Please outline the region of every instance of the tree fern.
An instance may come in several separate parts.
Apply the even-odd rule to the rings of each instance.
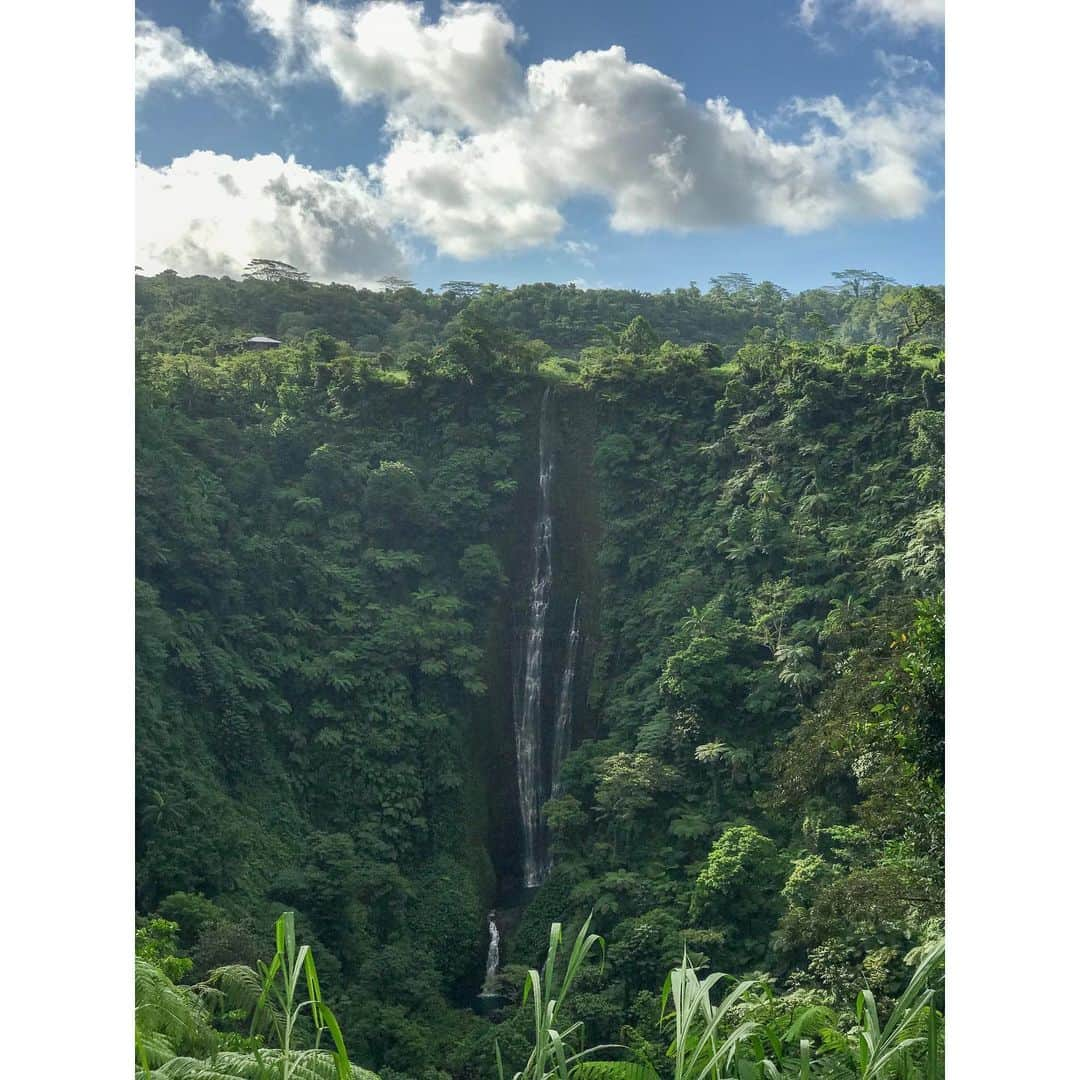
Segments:
[[[193,1053],[212,1052],[215,1040],[204,1007],[192,990],[174,984],[162,970],[149,960],[137,957],[135,961],[135,1042],[137,1059],[145,1072],[181,1052]]]
[[[251,1013],[251,1034],[270,1032],[279,1046],[274,1049],[258,1049],[248,1053],[228,1052],[214,1053],[214,1036],[209,1026],[207,1011],[193,989],[175,986],[161,970],[145,959],[136,959],[136,1051],[140,1079],[225,1080],[230,1077],[245,1080],[368,1080],[374,1075],[350,1064],[337,1020],[324,1002],[310,946],[296,944],[294,914],[286,911],[275,924],[276,952],[270,964],[261,964],[259,972],[240,964],[215,969],[201,991],[210,1002]],[[294,1047],[297,1022],[306,1010],[315,1026],[315,1048],[299,1050]],[[327,1031],[334,1045],[334,1051],[322,1050],[318,1044]],[[182,1049],[189,1055],[202,1053],[206,1059],[178,1055]]]
[[[572,1080],[659,1080],[658,1074],[649,1064],[640,1062],[590,1060],[578,1063],[573,1069]]]
[[[280,1048],[279,1066],[273,1076],[282,1080],[303,1080],[304,1061],[322,1061],[293,1048],[297,1023],[305,1009],[315,1025],[316,1052],[324,1033],[328,1032],[335,1046],[334,1052],[325,1056],[336,1063],[338,1080],[350,1080],[350,1067],[342,1035],[335,1017],[323,1000],[313,955],[308,945],[296,945],[295,916],[293,912],[284,912],[275,923],[276,952],[269,965],[260,962],[258,972],[241,964],[217,968],[210,974],[209,983],[222,993],[226,1006],[238,1007],[251,1013],[251,1034],[271,1032]],[[302,975],[308,998],[302,1000],[299,992]]]
[[[326,1051],[305,1051],[293,1054],[287,1059],[281,1050],[263,1050],[250,1053],[223,1052],[208,1060],[198,1060],[190,1058],[174,1058],[161,1067],[149,1073],[150,1080],[280,1080],[287,1065],[289,1080],[338,1080],[341,1074],[336,1056]],[[376,1075],[353,1064],[344,1075],[349,1080],[377,1080]]]

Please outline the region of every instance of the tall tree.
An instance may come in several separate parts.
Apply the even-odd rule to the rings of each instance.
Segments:
[[[388,292],[394,292],[408,288],[415,288],[415,283],[411,280],[394,275],[386,275],[378,279],[379,284],[383,286],[383,291]]]
[[[873,298],[880,296],[886,285],[896,284],[895,280],[876,272],[863,269],[847,269],[832,273],[832,277],[836,279],[841,283],[839,287],[841,291],[848,291],[856,299],[866,296]]]
[[[890,296],[883,302],[883,307],[898,314],[901,326],[896,341],[897,348],[902,346],[928,328],[940,326],[944,324],[945,308],[944,295],[939,291],[927,286],[916,286]]]
[[[257,258],[253,258],[248,264],[243,273],[244,279],[274,282],[303,282],[308,280],[308,275],[291,264],[276,260]]]
[[[466,299],[470,299],[480,294],[483,288],[483,284],[478,282],[462,280],[451,280],[441,284],[440,288],[445,292],[453,293]]]
[[[754,279],[747,274],[736,272],[730,272],[710,277],[711,291],[734,294],[751,291],[755,284]]]

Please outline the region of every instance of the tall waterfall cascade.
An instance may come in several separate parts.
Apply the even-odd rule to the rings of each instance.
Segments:
[[[539,886],[543,877],[541,804],[543,796],[543,757],[541,701],[544,633],[552,586],[552,522],[550,498],[553,475],[553,461],[549,445],[547,414],[551,391],[547,388],[542,399],[539,429],[539,492],[537,516],[533,534],[533,564],[525,639],[523,679],[515,701],[515,745],[517,757],[518,798],[523,834],[523,877],[526,887]]]
[[[579,598],[575,601],[567,638],[564,666],[554,715],[543,707],[543,683],[545,631],[554,583],[552,556],[553,528],[551,498],[555,462],[550,445],[549,412],[551,391],[549,387],[542,398],[539,426],[538,481],[537,514],[532,536],[532,565],[521,663],[515,683],[514,720],[518,797],[523,842],[522,879],[527,889],[541,885],[551,867],[545,851],[545,834],[541,814],[542,802],[560,790],[559,775],[572,742],[573,701],[576,660],[580,641]]]
[[[494,911],[488,913],[489,944],[486,965],[486,974],[482,993],[492,995],[496,989],[494,981],[499,969],[500,959],[500,936]]]
[[[552,756],[552,772],[551,795],[558,795],[561,791],[561,773],[563,764],[570,748],[572,733],[572,718],[576,657],[580,636],[579,620],[578,616],[580,597],[575,600],[567,641],[566,654],[556,717],[555,738]]]

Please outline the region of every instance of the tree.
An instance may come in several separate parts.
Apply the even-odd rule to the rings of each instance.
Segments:
[[[785,876],[784,866],[775,842],[752,825],[737,825],[729,828],[716,840],[696,881],[691,898],[691,915],[698,920],[705,919],[720,923],[738,932],[747,940],[757,938],[770,928],[776,916],[776,896]]]
[[[466,548],[458,563],[462,584],[470,595],[485,598],[506,584],[507,580],[503,572],[498,555],[489,544],[474,544]]]
[[[248,280],[257,280],[271,282],[305,282],[309,279],[307,273],[299,270],[290,264],[276,260],[253,258],[243,272],[243,277]]]
[[[659,345],[659,340],[649,323],[643,316],[638,315],[633,318],[620,338],[620,344],[626,351],[638,355],[646,354],[655,350]]]
[[[194,893],[177,892],[164,897],[159,906],[160,913],[165,919],[177,924],[179,941],[186,950],[192,948],[206,927],[223,920],[223,913],[219,907],[200,894]]]
[[[652,985],[681,951],[680,922],[668,910],[656,909],[638,917],[625,920],[616,928],[608,954],[618,975],[622,978],[624,985],[623,1007],[628,1006],[631,993]]]
[[[310,314],[302,311],[285,311],[278,319],[276,326],[276,335],[280,340],[296,339],[301,338],[314,328],[314,320]]]
[[[713,803],[718,802],[718,765],[726,759],[731,751],[731,747],[725,743],[718,741],[697,745],[694,753],[695,761],[711,766],[710,772],[712,784]]]
[[[394,292],[408,288],[410,289],[415,288],[415,283],[411,280],[394,275],[386,275],[378,279],[378,283],[383,286],[383,292]]]
[[[201,932],[192,952],[194,964],[192,974],[195,979],[203,979],[214,969],[227,963],[244,963],[256,965],[260,946],[256,934],[249,922],[236,922],[225,919],[207,925]]]
[[[676,775],[673,769],[648,754],[623,752],[607,757],[599,771],[599,783],[596,790],[596,803],[599,814],[610,823],[617,845],[620,828],[628,838],[633,829],[636,816],[653,806],[656,795],[675,781]]]
[[[482,283],[472,281],[460,280],[452,280],[441,284],[440,288],[445,292],[452,293],[465,299],[471,299],[480,294],[484,287]]]
[[[839,281],[841,291],[848,290],[855,300],[865,295],[874,298],[879,296],[886,285],[895,284],[894,280],[876,272],[862,269],[846,269],[842,271],[832,273],[832,277]]]
[[[824,339],[829,336],[831,329],[829,322],[820,312],[812,311],[805,316],[804,321],[807,327],[812,331],[814,338],[820,339]]]
[[[178,955],[180,926],[169,919],[153,918],[148,920],[136,930],[135,949],[136,956],[151,963],[161,970],[170,980],[178,981],[188,974],[192,967],[192,961],[187,957]]]
[[[589,817],[583,809],[579,800],[570,794],[547,800],[543,808],[543,815],[552,838],[558,843],[568,844],[577,836],[584,833],[589,823]]]
[[[399,461],[382,461],[376,471],[371,474],[363,498],[363,508],[370,522],[376,529],[391,532],[413,524],[422,507],[423,492],[415,473],[407,464]]]
[[[714,276],[709,279],[712,292],[717,293],[737,294],[749,292],[754,288],[755,282],[751,276],[745,273],[732,272]]]
[[[928,328],[944,325],[945,301],[944,296],[939,290],[925,286],[916,286],[891,295],[884,300],[883,306],[886,310],[897,315],[900,319],[901,327],[897,334],[896,347],[900,348]]]

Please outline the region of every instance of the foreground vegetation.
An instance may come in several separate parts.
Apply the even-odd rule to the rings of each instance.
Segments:
[[[866,1080],[897,1075],[909,1080],[938,1080],[943,1074],[943,1019],[938,1004],[944,943],[940,939],[908,957],[917,967],[882,1027],[873,991],[863,988],[850,1015],[821,1006],[777,1002],[766,980],[734,980],[715,972],[702,978],[684,950],[681,964],[669,973],[662,992],[659,1021],[660,1047],[666,1046],[663,1073],[677,1080],[749,1080],[810,1075]],[[136,958],[136,1053],[143,1080],[229,1080],[364,1080],[372,1075],[350,1064],[337,1020],[323,1002],[311,949],[296,945],[293,912],[278,919],[274,960],[257,971],[239,965],[214,970],[207,982],[189,990],[174,985],[163,970],[172,958]],[[586,1045],[582,1020],[564,1024],[559,1013],[602,939],[590,931],[591,916],[582,926],[564,963],[560,963],[562,925],[553,923],[545,964],[527,972],[522,1003],[531,1013],[531,1043],[528,1059],[512,1080],[659,1080],[661,1074],[641,1047]],[[215,1011],[233,1019],[251,1015],[250,1035],[229,1041],[211,1030]],[[307,1009],[312,1049],[296,1049],[297,1023]],[[327,1029],[333,1035],[334,1051],[319,1050],[319,1040]],[[494,1044],[498,1080],[506,1080],[499,1042]],[[227,1041],[246,1044],[242,1051],[221,1048]],[[162,928],[168,935],[177,925],[167,923]]]
[[[139,1069],[162,1075],[337,1075],[343,1060],[332,1030],[344,1032],[350,1059],[388,1080],[466,1078],[563,1073],[550,1030],[572,1051],[618,1045],[573,1063],[582,1080],[791,1075],[935,1077],[942,999],[918,964],[939,947],[943,909],[943,364],[937,315],[918,325],[927,296],[878,282],[797,298],[741,281],[651,297],[546,286],[427,295],[406,288],[383,294],[303,284],[158,277],[137,282],[137,888],[139,984],[168,1005],[143,1009]],[[503,641],[521,602],[518,539],[530,526],[539,400],[550,387],[559,438],[557,536],[576,538],[559,563],[581,596],[586,646],[576,741],[545,814],[555,869],[505,936],[499,1012],[482,1018],[468,1007],[484,976],[485,914],[497,899],[499,800],[490,792],[507,690]],[[287,1033],[235,994],[273,968],[272,930],[282,910],[319,960],[314,991],[300,963]],[[554,920],[600,934],[566,985],[553,959],[542,967]],[[238,343],[257,331],[285,337],[282,349],[248,354]],[[538,1037],[536,1005],[557,1010]],[[171,1030],[161,1016],[183,1014],[192,1022]],[[552,606],[565,625],[569,593]],[[519,989],[535,967],[527,1008]]]

